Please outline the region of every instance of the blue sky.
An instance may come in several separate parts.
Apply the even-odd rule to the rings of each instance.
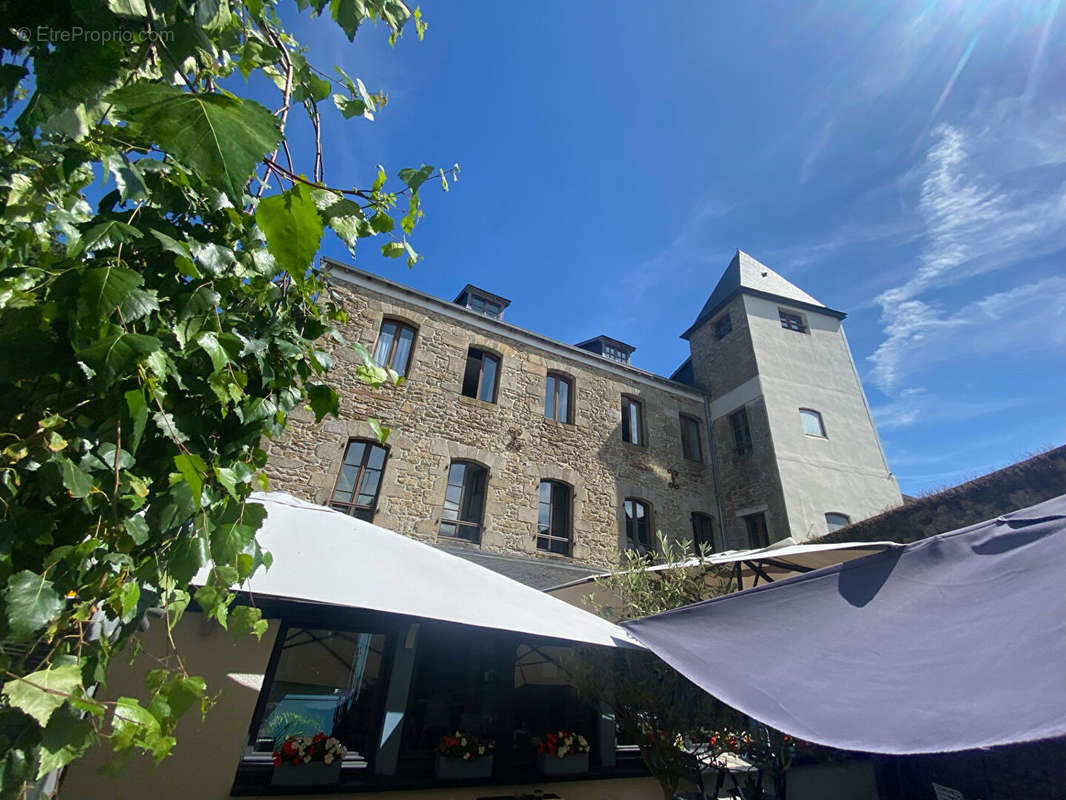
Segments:
[[[1066,11],[1060,1],[808,3],[679,2],[423,2],[430,30],[420,44],[411,31],[391,50],[382,31],[366,27],[351,46],[331,22],[292,15],[289,22],[321,68],[336,63],[390,99],[374,123],[326,112],[325,163],[329,184],[366,186],[380,162],[393,174],[402,166],[462,164],[461,181],[448,193],[425,191],[425,217],[412,240],[425,259],[412,270],[364,246],[356,265],[450,300],[467,281],[512,299],[507,321],[569,342],[604,333],[637,346],[633,364],[668,376],[687,354],[680,335],[697,313],[738,246],[822,301],[849,314],[845,327],[889,460],[904,493],[950,486],[1066,440],[1066,35]],[[323,253],[347,259],[343,245],[331,239]],[[306,130],[293,129],[298,148],[306,152]]]

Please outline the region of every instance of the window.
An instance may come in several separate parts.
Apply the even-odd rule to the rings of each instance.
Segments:
[[[803,430],[805,434],[824,438],[826,437],[823,421],[820,413],[814,410],[801,408],[799,409]]]
[[[786,329],[801,333],[807,333],[807,328],[805,322],[802,316],[798,314],[779,309],[779,316],[782,327]]]
[[[732,324],[731,317],[728,313],[715,322],[714,329],[716,339],[722,339],[732,331]]]
[[[479,544],[480,538],[487,478],[487,469],[477,464],[469,462],[455,461],[450,466],[440,527],[440,535],[462,538]]]
[[[556,373],[548,373],[545,385],[545,403],[544,416],[549,419],[553,419],[566,423],[572,422],[571,407],[572,384],[568,378]]]
[[[603,355],[608,358],[624,363],[628,363],[629,359],[628,353],[610,344],[604,343],[603,348]]]
[[[702,452],[699,421],[695,418],[684,415],[680,415],[681,436],[683,456],[686,459],[702,463]]]
[[[469,397],[476,398],[485,402],[495,403],[499,368],[499,358],[493,354],[476,347],[469,347],[462,389],[462,395]]]
[[[407,324],[392,320],[385,320],[382,324],[374,354],[374,359],[380,366],[393,369],[400,375],[405,375],[407,371],[413,343],[415,336],[415,329]]]
[[[706,514],[699,512],[693,512],[691,516],[694,551],[698,555],[702,552],[710,553],[715,552],[713,537],[713,518]]]
[[[850,519],[846,514],[831,512],[825,514],[828,532],[832,532],[851,524]]]
[[[623,396],[622,401],[622,437],[623,441],[635,444],[643,444],[643,421],[642,408],[640,402],[632,398]]]
[[[743,517],[746,525],[749,544],[749,548],[753,549],[766,547],[769,546],[769,540],[765,517],[765,513],[758,513]]]
[[[626,521],[627,548],[646,551],[651,549],[650,521],[650,510],[648,504],[640,500],[632,498],[626,498],[624,502]]]
[[[571,488],[566,484],[556,481],[541,481],[539,490],[537,548],[543,550],[564,555],[570,555],[570,526]]]
[[[382,473],[386,458],[386,449],[372,442],[361,440],[351,440],[348,444],[340,474],[337,480],[330,502],[331,507],[372,523],[379,491]]]
[[[499,304],[475,295],[471,297],[469,308],[478,313],[495,318],[499,318],[502,309]]]
[[[752,450],[752,442],[746,409],[742,408],[729,416],[733,436],[735,452],[739,455],[746,453]]]
[[[357,762],[373,757],[381,724],[388,675],[387,636],[382,633],[333,631],[286,626],[278,638],[274,658],[276,662],[260,694],[258,713],[253,725],[250,745],[253,752],[271,752],[288,735],[313,735],[319,731],[336,737],[350,750],[344,760]]]

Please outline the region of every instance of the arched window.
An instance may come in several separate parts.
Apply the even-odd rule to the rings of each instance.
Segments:
[[[699,512],[693,512],[691,516],[693,535],[693,542],[695,554],[698,555],[702,552],[713,553],[715,549],[713,531],[713,519],[710,515]]]
[[[415,329],[408,324],[395,320],[385,319],[382,323],[373,357],[378,365],[395,370],[401,376],[405,375],[408,369],[415,336]]]
[[[643,501],[633,498],[626,498],[624,502],[626,521],[627,548],[646,551],[651,549],[651,524],[650,505]]]
[[[570,486],[559,481],[545,480],[540,482],[539,491],[537,541],[538,549],[564,555],[570,555],[571,537],[571,503],[572,491]]]
[[[828,532],[832,532],[851,524],[850,519],[847,515],[840,513],[830,512],[825,514]]]
[[[561,373],[549,372],[546,377],[545,388],[545,403],[544,416],[549,419],[553,419],[560,422],[569,423],[573,422],[572,411],[572,380]]]
[[[353,439],[347,445],[343,464],[330,500],[331,507],[372,523],[376,506],[387,453],[385,449],[372,441]]]
[[[475,543],[480,543],[487,478],[488,472],[486,468],[473,462],[453,461],[450,466],[440,527],[440,535],[462,538]]]

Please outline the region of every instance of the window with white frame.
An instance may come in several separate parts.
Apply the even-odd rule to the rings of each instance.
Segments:
[[[804,433],[810,436],[825,438],[826,436],[824,424],[820,412],[812,409],[804,408],[799,409],[802,426]]]

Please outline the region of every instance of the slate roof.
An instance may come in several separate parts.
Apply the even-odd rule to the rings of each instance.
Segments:
[[[843,319],[846,315],[842,312],[831,309],[746,253],[738,249],[696,320],[681,336],[686,339],[740,292],[768,298],[782,300],[793,306],[821,312]]]

